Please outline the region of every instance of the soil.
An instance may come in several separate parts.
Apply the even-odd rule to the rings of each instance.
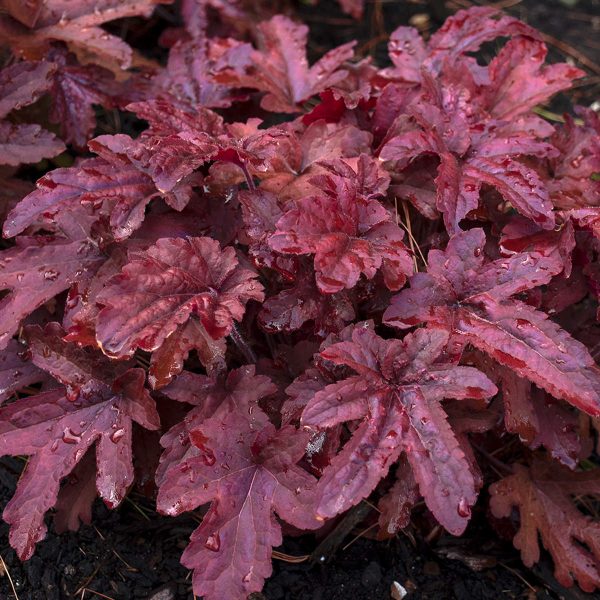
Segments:
[[[407,600],[492,600],[510,598],[579,600],[585,598],[600,598],[600,594],[584,594],[575,589],[566,590],[553,581],[551,562],[546,555],[534,570],[524,568],[517,552],[491,528],[481,507],[464,536],[457,539],[425,526],[383,542],[369,539],[364,522],[345,538],[336,552],[294,564],[285,555],[300,557],[312,554],[320,542],[312,536],[288,538],[280,551],[286,560],[274,559],[274,571],[262,594],[254,594],[254,600],[382,600],[401,596],[391,595],[394,584],[408,590]],[[190,573],[179,564],[179,557],[201,515],[192,514],[173,519],[156,515],[152,502],[135,493],[113,512],[97,501],[92,526],[82,526],[78,532],[58,535],[52,529],[30,560],[22,564],[8,544],[8,526],[0,523],[0,599],[31,600],[105,599],[192,600]],[[574,6],[566,0],[503,0],[507,10],[550,36],[550,61],[569,60],[584,68],[590,75],[564,97],[548,107],[557,112],[567,109],[567,101],[589,105],[600,100],[600,0],[579,0]],[[379,64],[385,64],[385,38],[397,25],[418,24],[429,34],[439,25],[442,11],[433,11],[434,4],[449,13],[473,3],[468,0],[441,2],[418,0],[369,0],[365,17],[359,24],[340,12],[336,2],[323,0],[317,8],[302,3],[297,12],[311,27],[310,51],[317,56],[327,49],[356,38],[360,54],[372,54]],[[0,460],[0,508],[4,507],[13,493],[23,461],[6,457]]]
[[[460,540],[444,534],[429,542],[424,541],[416,530],[386,541],[377,541],[360,534],[363,525],[345,539],[341,548],[333,555],[316,554],[316,560],[297,564],[274,559],[274,573],[267,583],[262,594],[255,594],[253,600],[380,600],[391,598],[391,588],[395,581],[409,592],[406,600],[497,600],[501,598],[555,600],[560,597],[575,600],[591,596],[560,588],[545,571],[534,573],[523,568],[516,552],[511,545],[500,540],[487,524],[485,514],[477,514],[465,535]],[[14,598],[9,577],[20,600],[98,600],[105,597],[114,600],[193,600],[190,573],[179,564],[179,558],[200,518],[196,513],[175,518],[161,517],[154,512],[151,501],[135,493],[118,510],[110,511],[98,500],[95,505],[92,525],[59,535],[51,531],[28,562],[21,563],[7,543],[8,525],[0,524],[0,551],[5,567],[0,566],[0,598],[8,600]],[[0,460],[0,506],[4,506],[13,493],[23,461],[6,457]],[[314,552],[319,543],[311,534],[300,538],[288,538],[279,551],[289,556],[302,557]],[[550,563],[544,558],[547,570]]]

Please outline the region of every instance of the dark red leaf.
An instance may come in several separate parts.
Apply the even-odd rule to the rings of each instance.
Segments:
[[[571,497],[582,495],[600,495],[600,483],[597,469],[575,473],[551,463],[537,460],[530,469],[520,464],[513,465],[514,474],[503,479],[490,487],[492,513],[497,517],[510,517],[514,506],[519,510],[520,526],[514,540],[515,547],[520,550],[524,562],[529,568],[540,560],[539,538],[552,556],[555,564],[555,576],[559,583],[569,588],[576,580],[583,591],[591,592],[600,587],[600,525],[577,509]]]
[[[242,320],[247,300],[263,300],[262,286],[255,280],[255,273],[241,267],[231,246],[222,250],[216,239],[204,238],[163,238],[141,254],[133,254],[120,273],[111,279],[96,299],[103,307],[98,317],[97,330],[98,343],[106,354],[117,357],[129,356],[138,348],[148,351],[157,351],[169,337],[196,315],[212,339],[217,340],[229,334],[234,322]]]
[[[411,288],[403,291],[394,298],[383,319],[387,324],[404,328],[424,322],[447,330],[463,344],[470,343],[519,375],[532,381],[556,397],[563,399],[592,415],[600,414],[600,374],[587,348],[550,320],[546,314],[512,297],[516,294],[547,283],[563,269],[556,256],[545,256],[536,252],[514,254],[510,258],[487,262],[484,254],[485,234],[480,228],[454,235],[445,251],[433,250],[428,255],[428,273],[417,273],[411,280]]]
[[[331,345],[320,352],[323,358],[336,364],[351,367],[357,375],[329,385],[316,393],[303,412],[302,423],[317,428],[327,428],[346,421],[361,420],[350,440],[325,470],[315,492],[316,512],[323,518],[334,516],[367,497],[404,450],[421,493],[430,509],[443,526],[456,535],[465,529],[478,490],[470,465],[449,424],[440,401],[445,398],[486,398],[495,394],[496,388],[483,374],[475,369],[436,361],[448,341],[448,334],[440,330],[420,329],[401,340],[383,340],[370,329],[356,325],[352,331],[352,340]]]

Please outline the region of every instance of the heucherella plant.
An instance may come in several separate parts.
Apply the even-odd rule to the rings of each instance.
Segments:
[[[116,508],[143,474],[155,478],[157,511],[170,516],[198,509],[202,519],[181,559],[193,572],[193,593],[211,600],[243,600],[270,576],[272,550],[289,534],[318,530],[367,497],[379,507],[380,537],[392,536],[409,524],[413,510],[426,513],[452,535],[462,535],[474,511],[488,508],[479,494],[486,484],[490,519],[507,521],[526,566],[539,561],[541,545],[553,556],[557,581],[590,592],[600,588],[600,523],[579,508],[578,496],[600,496],[600,472],[595,449],[600,412],[599,335],[596,313],[600,282],[600,119],[584,107],[557,126],[542,119],[535,108],[585,74],[568,64],[546,64],[546,47],[534,28],[483,6],[456,13],[426,43],[413,28],[401,27],[391,34],[387,67],[356,59],[352,41],[329,52],[312,65],[307,60],[308,27],[278,14],[246,29],[244,4],[184,0],[183,27],[169,31],[168,65],[151,64],[102,24],[123,17],[148,17],[159,0],[53,0],[22,3],[5,0],[0,18],[0,36],[14,53],[0,72],[0,171],[4,244],[0,254],[0,454],[28,456],[27,465],[3,514],[14,550],[26,561],[46,534],[49,510],[59,531],[89,522],[95,497]],[[30,185],[22,166],[66,152],[68,159]],[[118,131],[95,136],[98,114],[131,114]],[[484,43],[505,38],[491,61],[475,56]],[[222,21],[216,38],[208,24],[207,5]],[[343,1],[344,10],[359,17],[363,3]],[[489,469],[490,452],[505,469]]]

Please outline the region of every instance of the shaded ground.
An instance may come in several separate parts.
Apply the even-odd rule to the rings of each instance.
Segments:
[[[333,559],[325,564],[305,562],[297,564],[275,559],[274,574],[256,600],[381,600],[389,598],[394,580],[409,590],[408,600],[480,600],[510,598],[579,600],[600,597],[562,589],[551,578],[551,566],[547,558],[533,571],[523,568],[517,552],[508,544],[499,540],[480,512],[461,541],[439,534],[427,542],[415,533],[412,540],[405,536],[379,543],[362,536],[353,541],[364,525],[348,536]],[[93,526],[81,528],[79,532],[60,535],[51,532],[31,560],[22,565],[7,544],[8,526],[0,524],[0,553],[6,568],[0,562],[0,600],[14,598],[9,575],[20,600],[108,599],[192,600],[190,573],[179,565],[179,557],[200,517],[196,514],[175,519],[156,516],[150,502],[135,495],[113,513],[97,502]],[[558,0],[505,0],[500,3],[510,12],[549,35],[551,61],[568,60],[585,69],[590,75],[565,97],[554,102],[548,109],[559,112],[568,108],[568,101],[589,105],[600,99],[600,0],[581,0],[571,9]],[[350,39],[359,39],[359,53],[372,54],[379,63],[385,62],[386,37],[398,25],[411,23],[430,33],[439,25],[439,17],[425,0],[379,0],[369,2],[366,16],[359,24],[340,12],[334,1],[323,1],[318,9],[303,4],[298,11],[312,28],[311,49],[315,56]],[[12,493],[23,462],[7,458],[0,460],[0,508],[4,507]],[[311,554],[319,543],[310,535],[298,540],[290,539],[280,551],[295,557]],[[467,0],[452,0],[443,5],[448,12],[476,3]]]
[[[479,529],[486,526],[482,515],[478,515],[464,537],[458,540],[445,535],[433,542],[401,536],[383,543],[350,534],[335,557],[326,562],[294,564],[281,560],[274,560],[274,574],[267,584],[263,594],[256,594],[254,600],[381,600],[389,598],[394,580],[410,591],[408,600],[496,600],[502,598],[556,599],[560,597],[547,586],[552,580],[546,575],[540,577],[522,568],[517,555],[510,545],[498,540],[491,530]],[[8,527],[0,524],[1,553],[7,572],[0,579],[0,596],[2,600],[14,598],[8,577],[9,573],[20,600],[109,599],[193,600],[189,572],[179,564],[179,557],[199,519],[200,515],[188,515],[174,519],[157,516],[153,511],[151,502],[134,494],[131,501],[126,501],[117,511],[108,511],[99,500],[95,507],[93,525],[82,527],[78,533],[51,534],[38,547],[35,556],[25,563],[20,563],[12,549],[6,546]],[[4,506],[12,494],[22,462],[16,459],[4,458],[0,463],[0,505]],[[301,557],[314,551],[317,545],[313,535],[289,540],[280,550],[291,556]],[[585,596],[574,593],[562,597],[574,600]],[[471,569],[465,562],[484,569],[479,571]]]

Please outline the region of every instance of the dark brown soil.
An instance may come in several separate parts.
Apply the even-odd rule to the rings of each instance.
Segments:
[[[409,591],[407,600],[495,600],[505,598],[565,599],[600,598],[598,594],[584,594],[576,590],[564,590],[553,581],[551,563],[546,556],[533,571],[521,566],[518,553],[491,529],[481,508],[461,540],[442,534],[427,542],[417,532],[380,543],[358,535],[364,525],[348,536],[331,560],[295,564],[274,559],[274,574],[256,600],[378,600],[391,599],[391,585],[396,581]],[[22,565],[8,544],[8,526],[0,524],[0,577],[0,600],[14,598],[9,575],[20,600],[114,599],[193,600],[189,571],[179,565],[179,558],[192,530],[198,525],[198,514],[173,519],[156,515],[151,502],[135,494],[116,511],[109,511],[98,501],[92,526],[82,527],[79,532],[57,535],[52,529],[32,559]],[[298,12],[312,28],[310,51],[316,56],[330,48],[351,39],[359,39],[359,52],[373,55],[379,64],[385,63],[385,37],[398,25],[419,22],[427,33],[439,26],[441,15],[431,8],[436,4],[449,13],[472,2],[465,0],[444,3],[424,0],[370,0],[365,18],[359,24],[340,12],[334,1],[324,1],[316,8],[301,3]],[[581,0],[571,7],[558,0],[502,1],[509,11],[549,35],[551,61],[568,59],[588,71],[589,77],[569,93],[569,101],[589,105],[600,98],[600,0]],[[23,463],[6,457],[0,461],[0,510],[11,496]],[[279,551],[292,556],[311,555],[319,543],[312,535],[297,539],[290,538]],[[554,102],[549,108],[560,112],[569,106],[566,98]]]
[[[491,530],[481,530],[485,521],[480,514],[461,541],[444,535],[431,544],[417,538],[414,544],[404,535],[382,543],[361,536],[352,543],[353,534],[343,544],[350,544],[328,560],[293,564],[280,560],[274,560],[274,574],[257,600],[381,600],[389,598],[392,584],[396,581],[411,592],[407,600],[496,600],[500,598],[518,598],[557,599],[557,595],[549,589],[541,578],[522,568],[516,553],[509,545],[497,539]],[[33,558],[22,564],[7,544],[8,526],[0,524],[1,553],[7,572],[0,580],[0,599],[14,598],[8,578],[9,573],[20,600],[98,599],[104,597],[120,600],[139,598],[153,600],[193,600],[189,572],[179,564],[179,557],[198,521],[191,515],[174,519],[159,516],[154,512],[150,501],[134,494],[118,510],[110,511],[100,502],[96,503],[92,526],[84,526],[78,532],[59,535],[53,532],[39,545]],[[16,459],[5,458],[0,461],[0,505],[4,506],[12,494],[22,462]],[[281,551],[291,556],[304,556],[314,551],[318,544],[312,535],[297,539],[289,538]],[[490,567],[478,572],[463,563],[469,562]],[[447,558],[448,552],[460,556],[461,560]]]

